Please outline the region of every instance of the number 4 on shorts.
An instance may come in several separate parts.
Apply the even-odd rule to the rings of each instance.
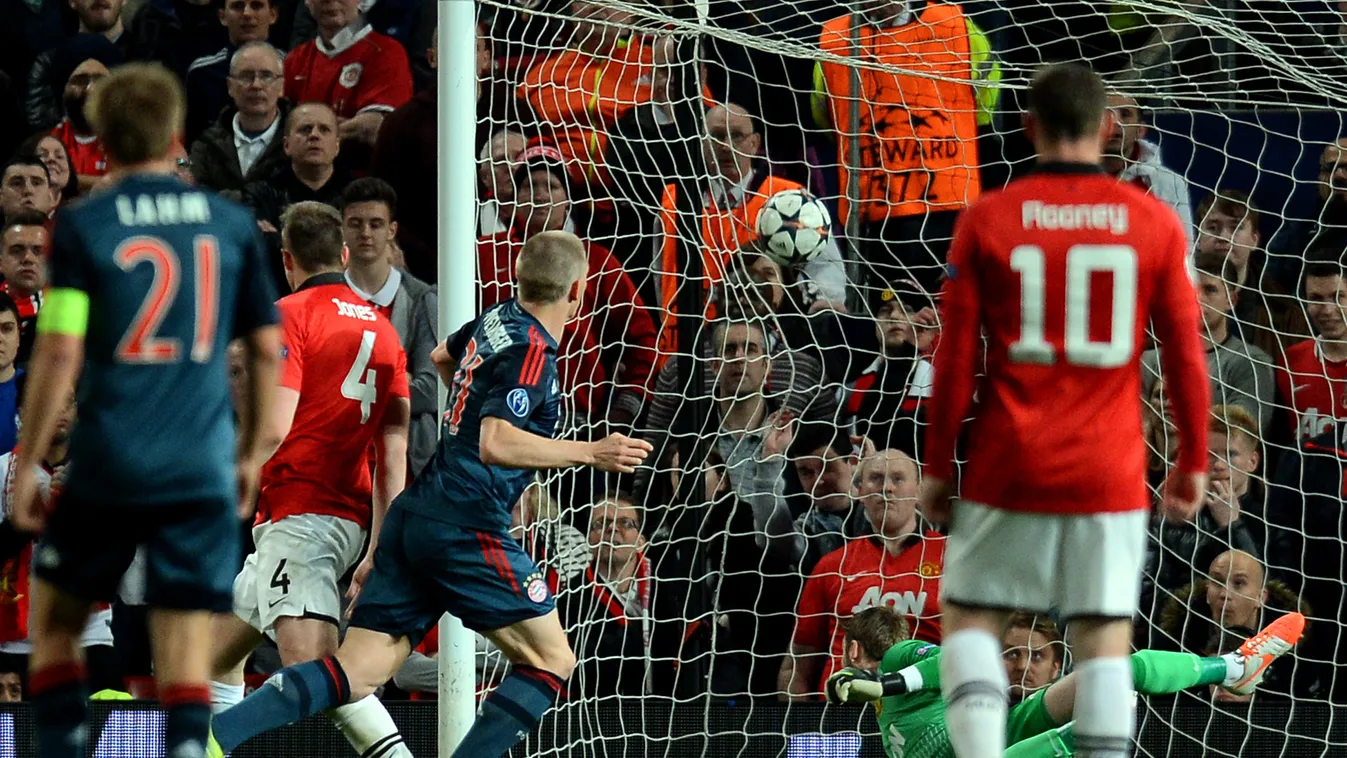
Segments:
[[[280,588],[282,594],[288,594],[288,590],[290,585],[290,580],[285,572],[286,563],[288,559],[282,559],[278,563],[270,583],[270,588]]]

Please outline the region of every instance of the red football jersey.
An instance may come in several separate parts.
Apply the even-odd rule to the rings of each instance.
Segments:
[[[939,617],[939,586],[944,562],[945,538],[936,531],[927,531],[920,539],[916,538],[897,556],[890,555],[877,537],[851,540],[843,547],[822,557],[805,583],[798,606],[794,643],[832,652],[830,660],[819,681],[810,683],[813,690],[822,691],[823,684],[835,669],[841,668],[844,638],[841,622],[868,608],[884,604],[907,616],[914,638],[939,644],[941,636]]]
[[[1147,509],[1146,448],[1142,438],[1139,358],[1148,321],[1154,324],[1180,437],[1179,469],[1202,472],[1207,466],[1206,413],[1210,403],[1207,369],[1198,330],[1199,311],[1186,259],[1187,244],[1182,225],[1170,206],[1087,165],[1050,164],[999,192],[987,193],[960,216],[949,256],[949,276],[943,292],[943,339],[936,354],[926,453],[927,473],[950,481],[959,433],[970,410],[960,497],[996,507],[1049,513],[1089,513]],[[985,334],[985,368],[975,410],[971,407]]]
[[[1330,361],[1324,358],[1315,339],[1307,339],[1286,349],[1284,362],[1279,367],[1277,374],[1278,390],[1283,403],[1292,409],[1291,419],[1297,439],[1302,441],[1311,439],[1324,433],[1338,420],[1347,419],[1347,411],[1343,406],[1343,390],[1347,383],[1347,362]]]
[[[262,470],[257,524],[299,514],[333,515],[369,527],[372,501],[372,479],[367,453],[380,429],[380,421],[392,397],[409,398],[406,358],[394,327],[354,292],[338,274],[334,280],[308,284],[278,302],[283,333],[281,386],[296,390],[301,394],[290,433]]]
[[[366,110],[390,112],[412,99],[413,88],[407,54],[397,41],[366,26],[348,38],[336,40],[336,46],[328,46],[319,38],[297,47],[286,56],[284,67],[285,84],[284,93],[288,101],[295,104],[316,101],[329,104],[341,119],[351,118]]]
[[[100,140],[92,136],[81,137],[76,134],[68,118],[59,124],[51,132],[63,145],[70,157],[77,175],[102,176],[107,173],[106,153]]]

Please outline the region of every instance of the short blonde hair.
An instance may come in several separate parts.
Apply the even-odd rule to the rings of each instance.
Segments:
[[[92,87],[85,108],[87,118],[109,157],[123,165],[137,164],[166,157],[184,129],[185,100],[181,83],[175,75],[159,63],[133,63],[118,67]]]
[[[1257,421],[1250,412],[1241,406],[1233,405],[1219,405],[1212,409],[1209,424],[1209,433],[1224,435],[1228,438],[1242,436],[1248,439],[1256,450],[1260,446],[1259,426]]]
[[[547,231],[532,236],[524,245],[517,259],[515,267],[518,297],[521,301],[542,304],[554,303],[564,299],[573,285],[586,275],[588,269],[587,250],[577,235],[562,231]]]

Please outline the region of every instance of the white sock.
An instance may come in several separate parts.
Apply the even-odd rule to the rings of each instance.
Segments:
[[[1236,653],[1228,653],[1221,656],[1226,662],[1227,668],[1227,673],[1223,684],[1230,685],[1243,679],[1245,674],[1245,669],[1244,658]]]
[[[1005,750],[1008,679],[1001,656],[1000,644],[994,635],[978,629],[964,629],[947,636],[942,639],[940,662],[941,687],[946,705],[946,720],[950,740],[957,758],[1001,758]]]
[[[211,710],[213,715],[221,713],[242,701],[245,689],[244,685],[234,685],[210,680],[209,687],[211,698]]]
[[[395,724],[379,699],[371,694],[358,701],[327,711],[329,717],[361,758],[413,758]]]
[[[1134,728],[1132,668],[1128,657],[1092,659],[1080,662],[1074,669],[1078,679],[1074,710],[1076,755],[1082,758],[1122,758],[1128,754]]]

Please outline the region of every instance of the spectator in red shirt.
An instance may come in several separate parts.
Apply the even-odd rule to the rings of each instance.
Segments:
[[[51,69],[53,86],[61,86],[64,117],[52,132],[63,144],[75,167],[80,192],[88,192],[107,171],[106,154],[85,115],[84,108],[90,87],[108,74],[109,70],[122,62],[122,55],[111,42],[98,35],[81,35],[57,50]]]
[[[1297,439],[1303,442],[1323,434],[1343,415],[1343,388],[1347,381],[1347,315],[1343,312],[1347,301],[1347,291],[1337,250],[1331,249],[1315,252],[1313,261],[1306,267],[1303,285],[1308,314],[1317,336],[1288,347],[1277,373],[1279,404],[1290,408],[1290,416]]]
[[[571,395],[571,408],[578,414],[577,423],[604,421],[629,428],[640,411],[645,399],[655,356],[655,333],[653,321],[628,274],[606,248],[586,241],[589,257],[589,283],[577,319],[568,325],[560,347],[558,363],[564,390]],[[479,270],[482,282],[482,309],[513,296],[513,264],[523,243],[536,232],[575,229],[570,217],[570,190],[560,154],[551,146],[534,146],[521,155],[522,164],[513,179],[517,189],[515,221],[510,232],[482,238],[479,244]]]
[[[0,176],[0,218],[8,219],[24,211],[37,211],[46,215],[52,210],[54,198],[51,191],[48,170],[42,162],[34,158],[18,157],[6,164]]]
[[[778,687],[786,699],[818,694],[829,675],[843,664],[844,621],[864,609],[883,604],[906,616],[915,639],[940,642],[939,582],[943,569],[945,538],[937,532],[924,528],[915,510],[920,471],[914,460],[898,450],[883,450],[864,459],[855,488],[876,535],[848,541],[844,546],[824,556],[807,579],[799,603],[795,634],[789,655],[782,662]]]
[[[357,29],[347,28],[357,19],[359,0],[305,0],[317,23],[319,37],[294,49],[285,60],[285,96],[291,103],[324,102],[331,106],[339,119],[341,139],[373,145],[385,115],[409,101],[413,94],[409,62],[405,51],[397,41],[375,31],[367,24]]]

